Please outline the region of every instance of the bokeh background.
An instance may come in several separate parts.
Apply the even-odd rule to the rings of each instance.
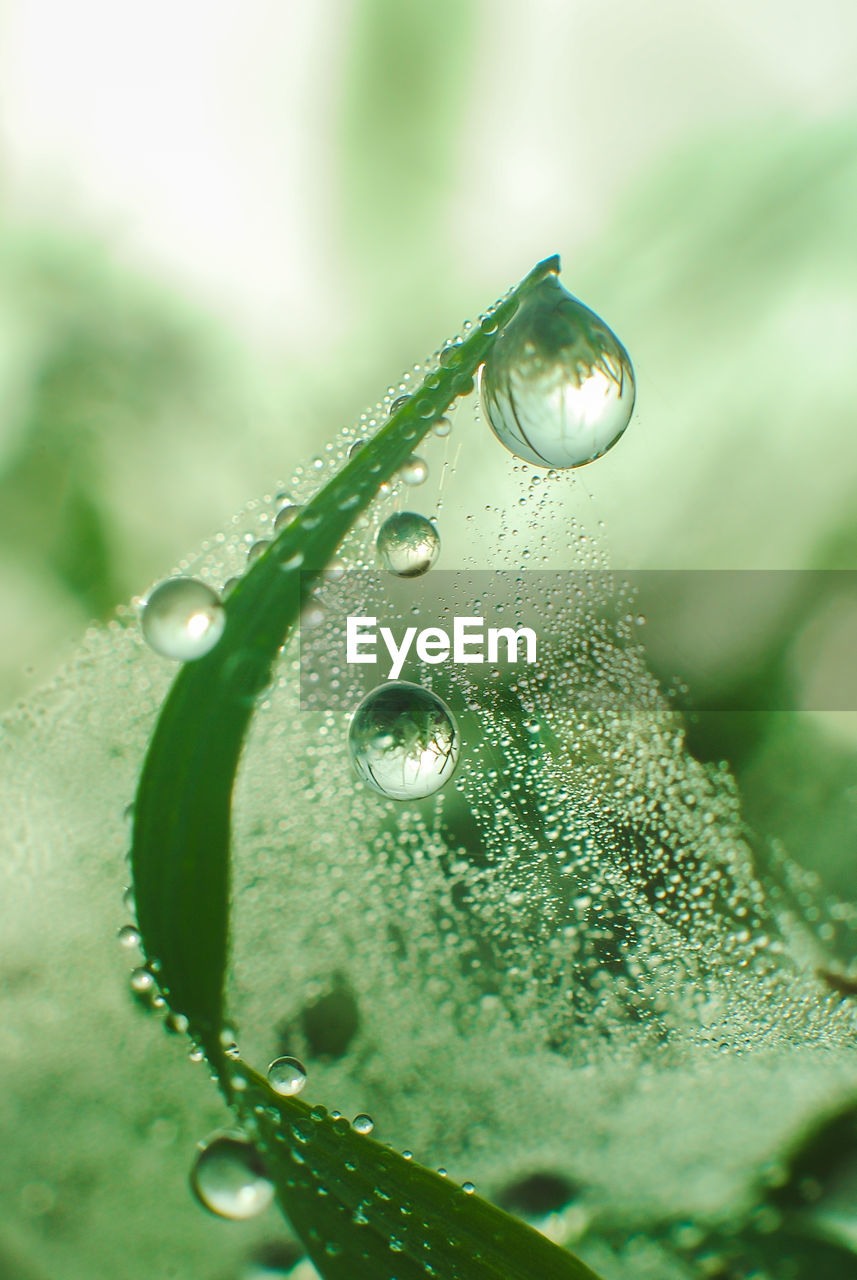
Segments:
[[[2,0],[0,21],[0,707],[47,681],[70,655],[88,623],[148,588],[252,497],[274,491],[279,480],[548,253],[562,254],[564,283],[609,321],[632,354],[638,374],[638,410],[620,446],[581,475],[572,493],[601,518],[616,567],[691,570],[674,605],[694,678],[694,617],[706,633],[704,569],[857,569],[857,9],[850,0],[694,0],[300,0],[154,0],[142,10],[94,0]],[[855,651],[857,606],[845,589],[797,574],[751,638],[728,632],[696,658],[710,705],[744,710],[700,716],[690,728],[693,750],[735,766],[751,823],[821,875],[830,890],[851,897],[857,833],[857,736],[852,715],[746,711],[773,681],[782,708],[832,655],[848,666]],[[653,636],[653,663],[670,675],[670,644]]]

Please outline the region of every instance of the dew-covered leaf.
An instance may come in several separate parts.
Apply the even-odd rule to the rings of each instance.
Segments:
[[[255,700],[270,682],[272,664],[307,595],[307,578],[327,565],[350,524],[454,400],[468,388],[497,331],[529,289],[557,266],[552,260],[540,265],[455,354],[455,361],[429,375],[419,392],[393,415],[387,426],[284,528],[230,594],[224,635],[210,652],[183,668],[161,713],[135,800],[132,858],[137,915],[144,949],[164,995],[205,1047],[227,1097],[258,1136],[284,1209],[326,1280],[436,1275],[446,1280],[528,1280],[533,1276],[581,1280],[593,1274],[574,1258],[519,1221],[351,1130],[347,1123],[330,1119],[295,1099],[282,1099],[242,1064],[224,1054],[223,986],[227,960],[229,905],[229,833],[232,784]]]
[[[462,1186],[356,1131],[343,1116],[328,1114],[323,1106],[310,1107],[298,1099],[279,1097],[243,1063],[234,1066],[247,1085],[237,1104],[259,1144],[282,1206],[297,1229],[315,1265],[326,1280],[420,1280],[427,1276],[445,1280],[597,1280],[589,1268],[538,1232]]]
[[[173,1009],[184,1015],[213,1057],[219,1055],[218,1038],[223,1022],[223,987],[227,955],[229,884],[229,843],[232,785],[256,698],[270,684],[273,661],[300,612],[312,573],[325,569],[352,523],[456,397],[466,393],[500,326],[511,316],[529,289],[559,268],[556,258],[542,262],[455,353],[455,360],[429,375],[417,394],[393,414],[389,422],[282,531],[229,595],[224,636],[211,652],[182,669],[161,712],[141,776],[135,804],[132,863],[137,910],[145,952]]]

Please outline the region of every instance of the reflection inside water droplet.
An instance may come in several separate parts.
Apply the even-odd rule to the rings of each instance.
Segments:
[[[269,1206],[273,1198],[274,1188],[266,1173],[255,1147],[240,1133],[224,1132],[213,1135],[202,1144],[191,1172],[191,1186],[200,1203],[213,1214],[232,1220],[243,1220],[257,1216]]]
[[[553,274],[541,282],[498,337],[482,369],[482,391],[485,411],[494,434],[515,456],[540,466],[565,468],[581,466],[603,455],[619,438],[627,427],[635,402],[635,380],[628,353],[605,323],[563,288]]]
[[[417,577],[428,571],[436,561],[440,550],[440,538],[434,525],[422,515],[412,512],[400,512],[389,517],[380,528],[376,542],[376,548],[382,564],[390,572],[402,577]]]
[[[418,685],[403,681],[392,681],[370,692],[357,707],[350,725],[348,741],[351,760],[357,775],[373,789],[391,799],[408,800],[424,798],[440,789],[454,773],[460,750],[460,737],[451,711],[438,696]]]
[[[273,1061],[268,1068],[267,1077],[269,1083],[274,1091],[284,1096],[292,1096],[300,1093],[306,1083],[307,1075],[305,1067],[298,1059],[290,1056],[283,1056]]]
[[[141,626],[143,637],[152,649],[164,656],[182,661],[198,659],[210,651],[223,633],[226,617],[220,598],[216,592],[204,583],[192,578],[174,577],[159,583],[148,595],[142,607]]]

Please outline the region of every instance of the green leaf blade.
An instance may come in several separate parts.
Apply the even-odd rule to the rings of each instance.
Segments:
[[[475,1194],[468,1194],[453,1182],[352,1129],[343,1118],[333,1119],[321,1109],[273,1093],[263,1079],[242,1063],[240,1073],[252,1082],[247,1100],[254,1108],[247,1122],[257,1125],[259,1146],[276,1186],[280,1203],[296,1227],[317,1269],[328,1280],[375,1280],[387,1276],[394,1280],[416,1280],[435,1275],[440,1280],[598,1280],[594,1273],[578,1259],[529,1226]]]
[[[468,390],[500,327],[510,319],[528,290],[560,267],[557,258],[542,261],[457,350],[455,362],[428,375],[420,389],[302,511],[240,580],[226,603],[226,631],[210,654],[182,667],[165,702],[145,760],[135,802],[131,860],[138,921],[145,955],[155,964],[161,988],[173,1011],[184,1014],[217,1070],[221,1053],[219,1037],[224,1022],[223,991],[228,952],[228,935],[231,792],[255,699],[268,682],[279,649],[296,622],[313,573],[320,572],[330,561],[351,525],[373,500],[381,484],[390,479],[455,398]]]

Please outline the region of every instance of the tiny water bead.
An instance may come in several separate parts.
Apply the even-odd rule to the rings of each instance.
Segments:
[[[419,800],[438,791],[454,773],[460,750],[460,736],[451,711],[438,696],[416,684],[404,681],[391,681],[371,691],[358,705],[351,722],[348,739],[350,757],[357,776],[375,791],[388,798],[399,800]]]
[[[286,504],[278,513],[274,521],[274,529],[276,533],[280,532],[297,518],[302,511],[302,507],[298,505]]]
[[[126,924],[119,929],[117,935],[118,940],[121,946],[128,949],[136,948],[140,943],[140,934],[136,926],[130,924]]]
[[[199,1202],[214,1215],[231,1220],[245,1220],[259,1215],[271,1204],[275,1189],[267,1175],[254,1145],[241,1133],[226,1131],[212,1135],[201,1144],[191,1173],[191,1187]]]
[[[142,606],[141,623],[143,637],[150,647],[163,656],[181,661],[198,659],[210,651],[221,637],[225,626],[226,616],[219,596],[213,589],[203,582],[188,577],[173,577],[161,582],[149,593]]]
[[[411,487],[415,487],[424,483],[428,476],[428,466],[424,459],[412,454],[401,467],[398,474],[402,481]]]
[[[440,550],[440,539],[436,528],[426,517],[414,512],[400,512],[389,517],[380,528],[376,541],[376,547],[380,561],[388,571],[401,577],[417,577],[428,571],[436,561]]]
[[[363,1135],[368,1135],[372,1133],[374,1129],[374,1121],[368,1114],[362,1113],[356,1116],[352,1122],[352,1126],[355,1131]]]
[[[628,425],[635,401],[635,381],[629,354],[603,321],[564,289],[555,275],[550,275],[535,288],[497,338],[482,368],[481,384],[485,411],[494,434],[517,457],[540,466],[566,468],[581,466],[600,457],[615,444]]]
[[[250,546],[247,552],[247,564],[249,565],[253,563],[261,557],[271,544],[271,539],[259,539]]]
[[[277,1093],[284,1096],[293,1096],[301,1092],[306,1082],[307,1076],[306,1069],[298,1059],[290,1056],[283,1056],[273,1061],[270,1065],[267,1072],[267,1079],[273,1090]]]
[[[152,973],[146,968],[141,966],[134,969],[130,975],[129,982],[132,992],[141,995],[152,993],[155,991],[156,984]]]

